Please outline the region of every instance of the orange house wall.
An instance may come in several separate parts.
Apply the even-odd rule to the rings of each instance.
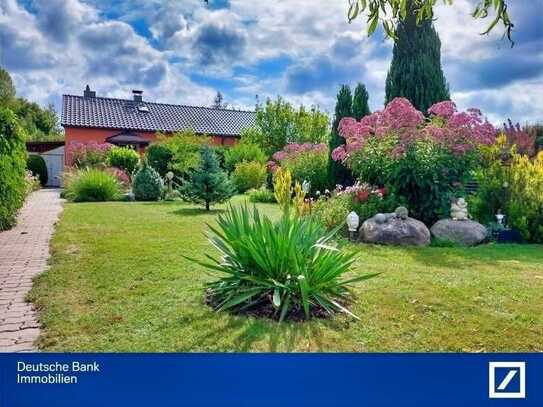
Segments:
[[[87,128],[65,127],[65,162],[67,166],[72,166],[72,159],[70,145],[72,142],[87,143],[91,142],[104,143],[108,137],[118,134],[124,130],[120,129],[109,129]],[[237,137],[213,136],[208,136],[212,138],[212,143],[215,145],[224,145],[229,146],[234,145],[237,141]],[[151,143],[155,141],[157,132],[133,131],[131,132],[147,140]],[[143,154],[145,148],[142,148],[138,151]]]

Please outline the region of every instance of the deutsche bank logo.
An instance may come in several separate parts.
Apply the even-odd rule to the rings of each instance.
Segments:
[[[526,383],[525,362],[489,362],[489,398],[526,398]]]

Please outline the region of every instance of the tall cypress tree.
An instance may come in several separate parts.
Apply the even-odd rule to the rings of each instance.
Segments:
[[[367,91],[365,85],[361,83],[358,83],[355,89],[353,98],[352,109],[353,113],[353,117],[359,120],[363,117],[368,115],[371,113],[369,109],[368,100],[369,96]]]
[[[386,81],[386,104],[396,97],[406,97],[418,109],[425,113],[430,106],[437,102],[450,99],[449,90],[441,66],[440,50],[441,44],[437,33],[434,28],[431,20],[426,20],[418,25],[417,24],[412,0],[408,0],[409,14],[405,20],[399,22],[396,31],[396,38],[393,50],[393,57]]]
[[[345,139],[339,135],[338,129],[341,119],[345,117],[353,117],[352,100],[352,96],[351,91],[348,85],[342,85],[337,95],[337,100],[335,108],[335,114],[329,144],[329,148],[330,154],[337,147],[345,143]],[[349,171],[342,163],[334,161],[330,155],[329,162],[329,166],[328,170],[329,176],[329,183],[332,188],[337,184],[345,185],[347,183],[352,179]]]

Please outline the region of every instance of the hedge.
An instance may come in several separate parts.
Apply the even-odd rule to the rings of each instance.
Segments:
[[[0,107],[0,230],[4,230],[12,227],[15,223],[17,213],[24,201],[26,188],[25,174],[26,168],[26,154],[25,137],[14,113],[6,107]]]

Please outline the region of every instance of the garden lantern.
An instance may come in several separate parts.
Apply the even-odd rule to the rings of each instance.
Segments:
[[[166,173],[165,177],[167,181],[168,188],[168,192],[172,192],[173,187],[172,182],[174,177],[174,173],[170,171]]]
[[[504,214],[499,213],[495,215],[498,223],[501,225],[503,225],[503,223],[505,216]]]
[[[348,228],[351,241],[352,240],[354,240],[354,234],[357,230],[359,226],[359,217],[356,213],[356,212],[353,211],[348,214],[346,221]]]

